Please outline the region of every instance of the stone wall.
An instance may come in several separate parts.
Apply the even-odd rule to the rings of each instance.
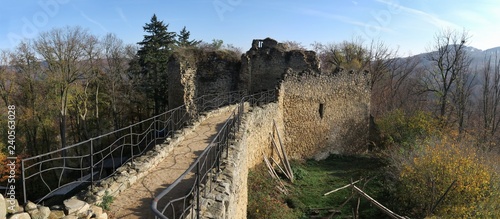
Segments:
[[[276,88],[286,72],[291,70],[299,72],[303,71],[320,72],[319,67],[319,60],[313,51],[294,50],[290,51],[285,46],[270,38],[267,38],[263,40],[253,40],[251,49],[241,56],[241,69],[239,87],[246,90],[251,94]]]
[[[186,49],[178,51],[172,55],[168,62],[169,100],[169,108],[171,109],[186,104],[189,112],[190,107],[197,107],[189,105],[192,100],[203,95],[210,95],[225,94],[229,92],[237,90],[237,82],[240,70],[241,62],[233,52],[220,50],[216,51],[205,51],[198,49]]]
[[[202,218],[221,218],[242,219],[246,218],[248,197],[247,184],[248,170],[263,161],[263,156],[273,156],[270,133],[272,132],[274,119],[277,123],[278,131],[283,132],[282,116],[279,103],[272,103],[264,106],[251,108],[249,112],[244,117],[242,127],[237,135],[236,141],[230,146],[228,159],[224,161],[225,163],[220,177],[217,181],[218,186],[207,196],[203,198],[202,203]]]
[[[301,51],[295,51],[287,52],[285,47],[270,39],[253,41],[251,50],[242,56],[242,69],[240,75],[240,87],[245,87],[251,93],[271,89],[279,85],[278,102],[254,108],[245,116],[243,128],[239,132],[237,140],[230,148],[230,154],[220,178],[217,180],[218,186],[212,193],[203,198],[203,218],[246,218],[248,192],[248,170],[263,161],[263,156],[276,156],[272,150],[270,133],[272,132],[273,120],[277,122],[288,156],[293,159],[306,159],[310,158],[321,159],[327,158],[331,154],[347,154],[365,152],[367,148],[367,141],[369,133],[369,123],[370,97],[369,74],[353,74],[346,72],[342,72],[335,74],[321,74],[317,62],[317,57],[313,52]]]
[[[367,142],[369,131],[370,96],[369,75],[359,74],[342,73],[331,75],[293,73],[287,75],[281,86],[283,98],[283,113],[286,141],[290,156],[297,159],[306,158],[324,159],[330,154],[346,154],[364,152],[367,148]]]

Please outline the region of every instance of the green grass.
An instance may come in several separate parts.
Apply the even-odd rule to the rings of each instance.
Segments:
[[[343,208],[339,209],[340,205],[346,201],[352,194],[352,190],[348,188],[342,190],[331,194],[327,196],[322,196],[327,192],[348,184],[361,178],[367,179],[371,179],[366,185],[360,184],[356,185],[361,188],[368,194],[380,202],[385,205],[388,200],[388,192],[384,184],[383,169],[385,165],[380,159],[363,157],[343,156],[331,156],[325,160],[321,161],[310,160],[301,162],[297,161],[292,161],[292,167],[296,179],[293,184],[288,184],[290,192],[288,196],[280,194],[274,188],[275,184],[268,174],[267,169],[263,166],[259,166],[252,170],[249,176],[249,197],[248,218],[259,218],[258,215],[252,215],[252,211],[256,212],[255,206],[266,206],[265,214],[270,215],[263,218],[309,218],[312,216],[326,216],[329,214],[327,210],[313,210],[316,209],[331,209],[340,210],[341,214],[332,218],[344,218],[352,215],[352,210],[357,204],[357,196],[347,203]],[[388,218],[363,198],[361,198],[360,211],[360,218]],[[273,216],[274,211],[282,212],[277,216]],[[266,202],[268,198],[271,202]],[[262,208],[258,210],[262,213]]]

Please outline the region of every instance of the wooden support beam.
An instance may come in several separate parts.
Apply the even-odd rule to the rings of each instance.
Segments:
[[[407,217],[403,217],[393,212],[389,209],[384,206],[371,197],[360,189],[354,185],[352,185],[354,191],[355,191],[365,198],[390,217],[394,219],[407,219]]]
[[[292,171],[286,151],[284,148],[282,140],[278,129],[276,123],[276,122],[273,118],[273,125],[276,130],[276,131],[280,145],[284,159],[285,163],[284,164],[285,168],[287,168],[290,174],[290,179],[293,184],[294,178],[293,171]]]
[[[355,184],[356,183],[357,183],[361,180],[356,180],[358,181],[355,181],[351,183],[336,189],[330,191],[324,194],[323,196],[326,196],[330,194],[338,191],[349,187]]]

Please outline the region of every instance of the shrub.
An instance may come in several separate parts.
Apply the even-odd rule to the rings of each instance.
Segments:
[[[110,206],[114,200],[114,197],[110,195],[108,191],[106,191],[104,197],[103,195],[103,199],[101,203],[96,206],[98,206],[104,209],[105,210],[109,211],[110,210]]]
[[[439,121],[426,112],[419,111],[409,117],[401,110],[396,110],[381,118],[378,123],[383,140],[383,144],[386,146],[395,145],[399,145],[407,148],[415,143],[419,139],[423,137],[434,136],[439,136],[440,132],[438,128]]]
[[[434,215],[449,218],[460,218],[485,217],[489,218],[493,215],[498,215],[499,207],[492,206],[500,198],[498,192],[498,177],[493,168],[475,148],[465,143],[458,143],[445,137],[440,140],[434,140],[417,149],[413,155],[400,165],[399,177],[400,183],[398,194],[399,200],[407,207],[407,211],[412,212],[414,217],[432,216],[432,210],[440,198],[450,186],[455,180],[455,182],[448,193],[435,209]],[[496,213],[493,212],[496,207]]]

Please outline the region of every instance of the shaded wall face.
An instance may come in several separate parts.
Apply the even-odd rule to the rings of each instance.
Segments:
[[[369,122],[370,93],[367,84],[367,76],[344,74],[335,76],[306,76],[299,78],[288,78],[282,83],[283,97],[283,114],[286,138],[286,144],[289,148],[291,156],[298,158],[308,158],[323,159],[333,153],[354,153],[366,150]]]
[[[207,52],[195,50],[188,50],[173,55],[168,64],[169,94],[169,107],[174,108],[186,104],[188,111],[196,111],[197,106],[189,106],[193,100],[204,95],[214,95],[225,94],[238,89],[237,84],[238,76],[240,71],[241,61],[230,57],[225,53],[221,51],[213,52]]]
[[[244,87],[249,93],[255,93],[276,88],[282,80],[284,74],[290,71],[300,72],[304,71],[319,72],[319,61],[314,52],[310,51],[301,51],[297,50],[291,51],[287,51],[280,49],[263,47],[265,48],[252,49],[242,56],[242,67],[240,75],[240,87]]]
[[[186,73],[182,64],[178,59],[172,57],[169,61],[167,66],[168,76],[168,95],[169,109],[172,109],[179,106],[184,105],[185,84],[181,82],[181,79]]]
[[[226,94],[237,89],[237,81],[240,69],[240,62],[225,60],[212,61],[211,57],[198,63],[196,70],[196,78],[197,96],[208,95]]]

